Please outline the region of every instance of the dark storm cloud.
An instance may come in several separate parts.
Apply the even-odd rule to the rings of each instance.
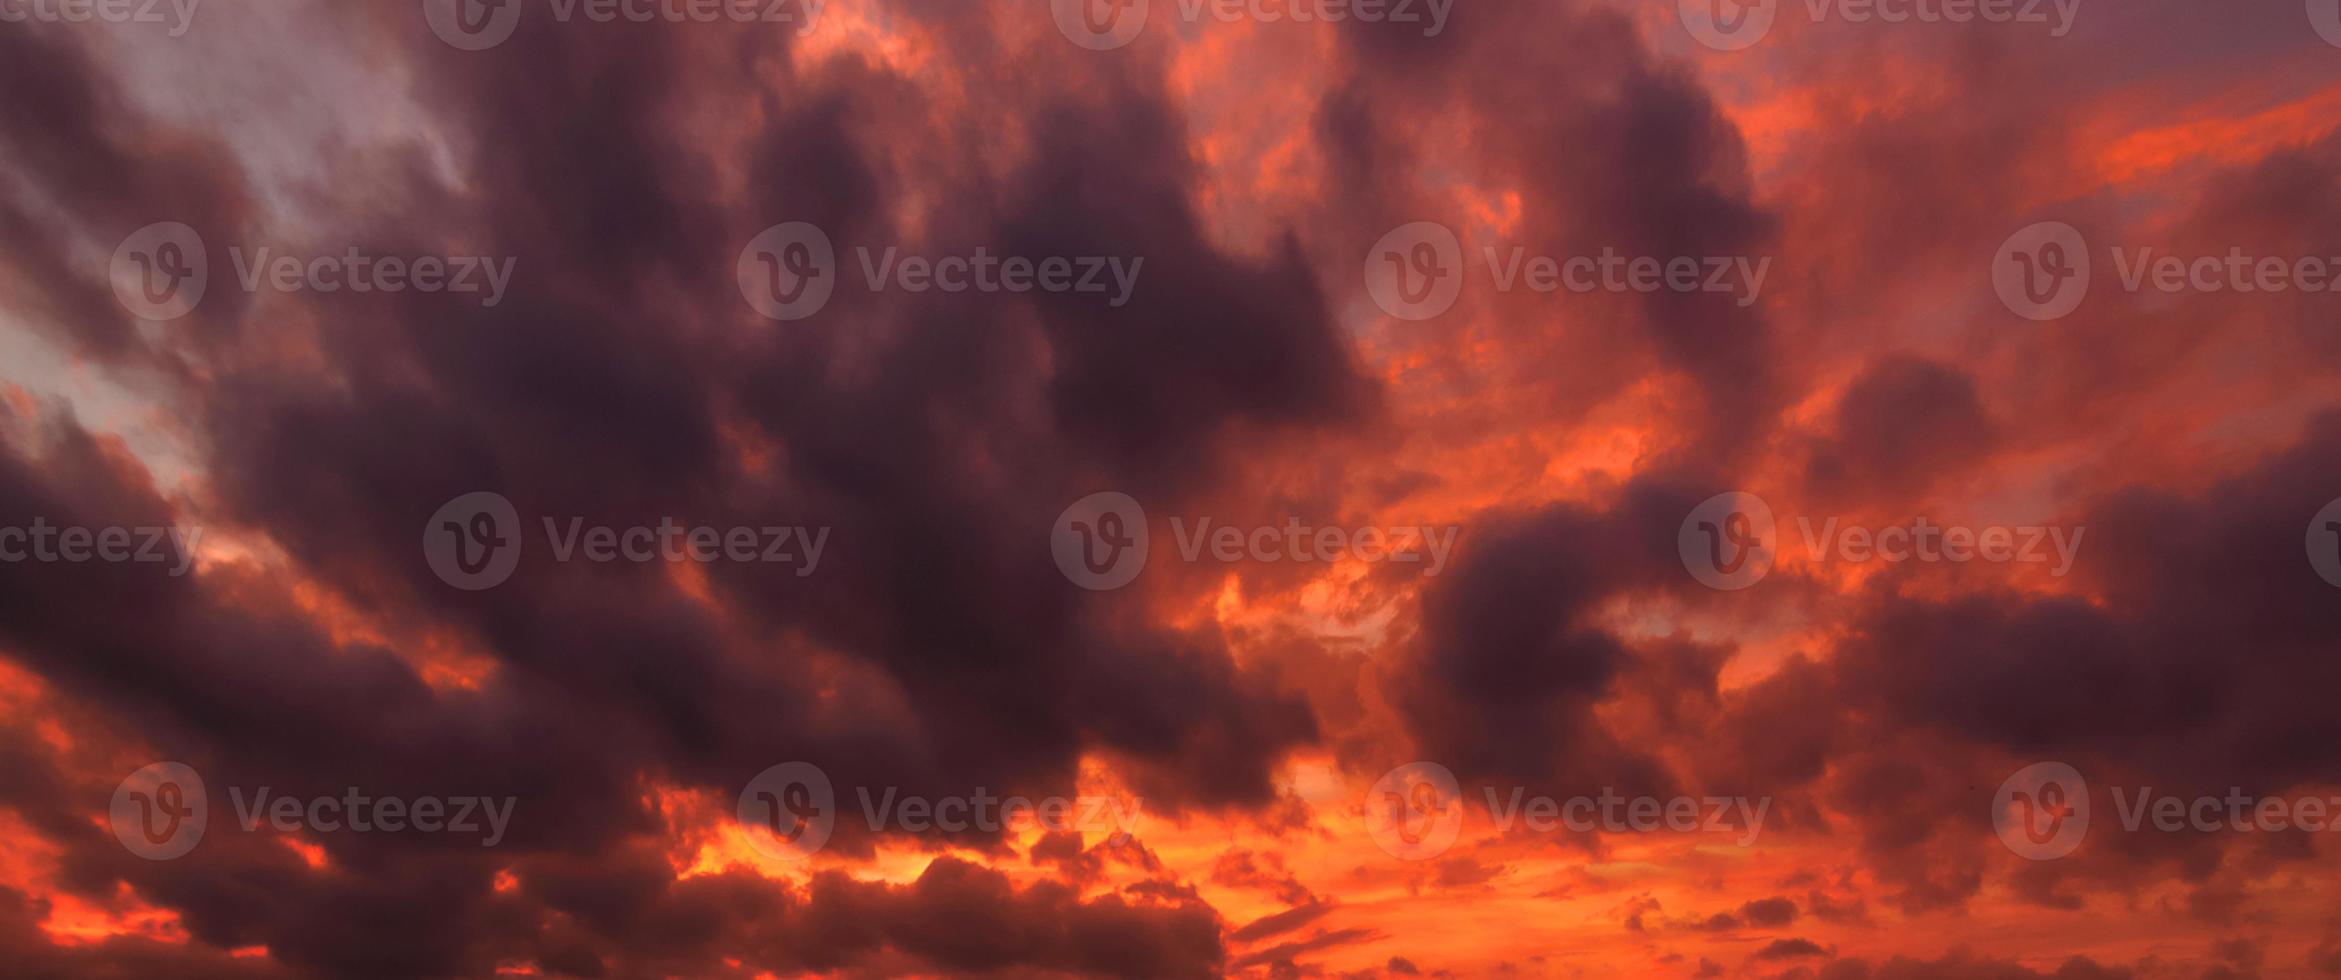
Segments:
[[[2303,529],[2341,486],[2341,416],[2325,416],[2308,426],[2294,446],[2193,498],[2140,488],[2124,491],[2076,516],[2095,548],[2086,566],[2104,601],[1978,596],[1930,602],[1880,594],[1840,656],[1846,694],[1927,727],[2020,753],[2072,753],[2184,785],[2232,782],[2273,791],[2330,774],[2340,722],[2312,707],[2305,690],[2325,689],[2341,672],[2331,653],[2341,637],[2341,611],[2303,554]]]
[[[1514,781],[1568,794],[1608,786],[1663,789],[1674,781],[1652,758],[1623,744],[1592,715],[1593,705],[1617,694],[1624,677],[1654,667],[1591,618],[1606,598],[1667,583],[1676,525],[1697,499],[1677,471],[1717,472],[1765,439],[1774,399],[1768,325],[1763,314],[1715,296],[1583,296],[1562,305],[1530,293],[1476,295],[1469,289],[1462,307],[1421,329],[1439,331],[1485,303],[1502,311],[1485,327],[1505,338],[1505,380],[1542,393],[1562,417],[1594,405],[1646,370],[1678,370],[1697,380],[1677,459],[1663,461],[1609,514],[1561,505],[1538,514],[1484,515],[1475,522],[1456,566],[1426,590],[1421,635],[1386,684],[1422,755],[1451,766],[1462,779]],[[1401,222],[1430,218],[1462,228],[1464,216],[1437,214],[1420,174],[1443,165],[1420,134],[1434,125],[1470,140],[1484,169],[1471,178],[1520,195],[1514,240],[1466,243],[1466,265],[1482,263],[1474,245],[1524,246],[1541,255],[1599,254],[1604,247],[1651,256],[1758,256],[1770,248],[1773,220],[1751,200],[1744,146],[1696,81],[1645,52],[1628,20],[1612,11],[1566,5],[1472,7],[1434,47],[1381,35],[1355,34],[1348,79],[1328,94],[1316,116],[1331,164],[1328,198],[1379,202],[1378,212],[1328,214],[1327,222],[1365,243]],[[1556,45],[1579,54],[1565,60],[1540,56]],[[1512,66],[1500,75],[1474,70],[1487,63]],[[1712,697],[1712,666],[1697,680]]]
[[[1599,601],[1621,588],[1633,569],[1603,560],[1633,561],[1632,538],[1604,516],[1564,507],[1512,521],[1482,521],[1473,543],[1425,598],[1420,646],[1393,684],[1394,698],[1414,731],[1421,755],[1450,767],[1463,782],[1490,781],[1566,796],[1610,786],[1637,791],[1665,786],[1666,778],[1653,759],[1618,742],[1591,714],[1633,656],[1624,643],[1590,618]]]
[[[2341,609],[2302,552],[2306,521],[2341,491],[2341,415],[2307,423],[2293,444],[2194,495],[2138,487],[2118,490],[2066,518],[2088,532],[2091,551],[2079,569],[2096,599],[1989,592],[1942,597],[1919,591],[1926,570],[1897,570],[1863,590],[1846,636],[1825,664],[1796,662],[1725,700],[1716,768],[1760,771],[1782,790],[1821,778],[1823,759],[1836,768],[1826,790],[1836,810],[1854,820],[1872,868],[1904,889],[1894,900],[1913,909],[1960,903],[1975,895],[1985,872],[1977,854],[1952,842],[1991,840],[1986,813],[1992,789],[2018,766],[2044,760],[2068,761],[2090,777],[2107,828],[2071,859],[2020,869],[2027,893],[2050,905],[2071,905],[2071,880],[2128,880],[2174,871],[2200,881],[2245,842],[2229,836],[2120,832],[2108,786],[2152,787],[2184,797],[2241,790],[2258,798],[2311,790],[2334,771],[2341,729],[2316,693],[2341,682]],[[1841,706],[1824,717],[1801,716],[1781,706],[1815,702]],[[2308,855],[2272,848],[2265,859],[2292,862]]]
[[[1876,362],[1855,379],[1837,406],[1831,433],[1812,446],[1805,477],[1820,500],[1854,502],[1883,499],[1922,499],[1937,478],[1975,466],[1995,449],[1994,425],[1982,406],[1973,380],[1955,367],[1911,357],[1895,357]]]
[[[1474,296],[1451,318],[1387,342],[1463,348],[1471,313],[1502,350],[1491,380],[1429,355],[1444,384],[1525,388],[1541,422],[1569,423],[1652,377],[1684,378],[1662,452],[1607,500],[1484,513],[1383,662],[1286,652],[1236,660],[1220,633],[1159,622],[1180,582],[1091,595],[1051,567],[1046,532],[1065,503],[1107,487],[1169,509],[1232,497],[1311,498],[1251,482],[1249,465],[1302,442],[1365,451],[1392,420],[1348,333],[1358,250],[1397,223],[1424,218],[1450,179],[1519,195],[1518,242],[1538,252],[1761,257],[1781,238],[1739,136],[1690,69],[1651,56],[1627,15],[1578,4],[1475,4],[1435,40],[1376,25],[1342,33],[1333,91],[1307,111],[1327,167],[1305,220],[1240,253],[1215,239],[1168,56],[1090,57],[996,3],[903,0],[896,10],[943,78],[912,78],[876,54],[815,55],[786,33],[527,23],[486,53],[441,45],[409,2],[338,6],[327,16],[417,106],[422,136],[325,152],[326,182],[278,200],[219,138],[144,114],[116,51],[64,30],[0,30],[0,299],[80,359],[139,368],[154,401],[182,411],[204,485],[191,500],[64,414],[18,419],[0,450],[0,523],[173,524],[200,512],[214,532],[281,546],[286,576],[228,561],[176,579],[141,565],[0,563],[0,650],[47,682],[81,743],[62,765],[31,718],[0,718],[0,802],[60,847],[59,887],[112,908],[123,884],[181,918],[191,945],[122,937],[66,950],[44,941],[38,899],[0,889],[0,958],[35,976],[480,975],[516,959],[575,976],[950,972],[1205,976],[1374,943],[1271,853],[1228,849],[1211,882],[1279,897],[1290,909],[1232,925],[1140,843],[1047,835],[1024,857],[1038,883],[945,855],[902,885],[821,872],[799,888],[736,870],[682,877],[654,786],[681,786],[723,803],[772,762],[816,761],[840,787],[926,796],[1071,792],[1080,761],[1102,755],[1153,813],[1295,811],[1271,783],[1280,763],[1370,715],[1349,674],[1373,669],[1415,748],[1464,777],[1556,794],[1672,792],[1681,783],[1829,801],[1899,908],[1956,907],[1985,887],[1983,806],[2006,758],[2063,758],[2110,778],[2186,791],[2305,788],[2335,772],[2341,607],[2299,556],[2301,522],[2341,490],[2341,416],[2318,420],[2291,448],[2199,493],[2113,487],[2066,516],[2090,530],[2079,595],[1939,594],[1901,568],[1843,599],[1847,627],[1746,689],[1719,689],[1731,647],[1699,636],[1622,636],[1610,615],[1623,600],[1706,598],[1674,558],[1681,516],[1784,442],[1810,482],[1853,506],[1935,490],[2015,443],[1988,374],[1926,355],[1872,357],[1808,441],[1778,432],[1793,357],[1768,312],[1712,296]],[[2056,154],[2064,137],[2044,66],[1988,45],[1948,64],[1942,91],[1979,109],[1863,120],[1806,167],[1856,227],[1820,224],[1839,278],[1890,292],[1921,264],[1962,267],[2025,180],[1990,158]],[[516,256],[514,292],[494,310],[444,295],[212,295],[187,324],[156,332],[127,316],[86,254],[156,220],[257,240],[294,218],[334,249]],[[415,834],[331,835],[320,868],[266,834],[220,833],[180,862],[136,859],[96,825],[125,756],[149,752],[287,795],[513,795],[512,836],[493,852]],[[599,524],[826,525],[834,539],[820,575],[749,565],[707,567],[706,596],[664,569],[554,562],[539,548],[493,593],[447,589],[421,560],[416,533],[441,502],[478,489],[510,496],[531,532],[548,515]],[[740,302],[731,267],[751,235],[783,220],[823,226],[850,269],[853,249],[1143,256],[1139,302],[844,290],[816,319],[772,324]],[[2177,865],[2203,918],[2240,919],[2218,841],[2113,837],[2076,862],[2022,872],[2041,904],[2069,903],[2068,881]],[[2329,228],[2337,145],[2294,146],[2214,187],[2213,209]],[[2036,400],[2104,420],[2124,407],[2101,391],[2162,347],[2108,345],[2109,314],[2050,337]],[[2038,977],[2017,963],[1960,953],[1936,962],[1810,964],[1832,980]],[[1740,904],[1717,928],[1865,919],[1815,892]],[[426,683],[405,646],[448,639],[494,664],[476,691]],[[316,583],[395,635],[348,629],[286,590]],[[1479,888],[1512,866],[1459,855],[1436,869],[1442,887]],[[2338,349],[2314,309],[2278,318],[2312,352]],[[868,858],[884,836],[841,821],[833,852]],[[1755,958],[1814,961],[1835,948],[1780,938]],[[1449,479],[1422,471],[1371,489],[1387,503]],[[2115,36],[2173,44],[2177,28],[2148,30],[2120,13]],[[1088,892],[1116,865],[1148,876],[1119,892]],[[2128,975],[2075,959],[2052,975],[2071,980]],[[947,842],[996,857],[1003,843],[975,831]],[[2255,19],[2254,50],[2285,48]]]
[[[1466,266],[1485,265],[1477,246],[1525,246],[1533,255],[1599,255],[1606,246],[1628,256],[1757,257],[1771,254],[1776,219],[1754,202],[1745,145],[1700,83],[1683,68],[1655,57],[1620,11],[1579,4],[1490,4],[1462,10],[1435,44],[1358,31],[1347,78],[1328,93],[1318,116],[1332,159],[1328,200],[1374,202],[1379,207],[1328,214],[1329,225],[1349,228],[1359,245],[1345,259],[1404,221],[1437,220],[1463,232],[1470,218],[1426,205],[1440,188],[1425,177],[1452,167],[1443,137],[1463,138],[1475,155],[1472,171],[1450,177],[1520,195],[1517,228],[1501,241],[1465,240]],[[1777,400],[1772,332],[1762,308],[1742,309],[1730,297],[1705,293],[1587,294],[1562,302],[1525,290],[1497,295],[1482,270],[1464,305],[1432,325],[1457,324],[1481,302],[1503,313],[1485,326],[1506,340],[1505,381],[1541,393],[1563,419],[1599,402],[1650,370],[1678,370],[1696,380],[1681,418],[1682,441],[1703,458],[1727,461],[1761,442]]]
[[[479,793],[519,798],[511,839],[492,855],[396,835],[326,837],[330,869],[308,870],[290,851],[228,834],[179,863],[138,862],[82,822],[68,838],[72,887],[102,895],[117,877],[182,915],[201,944],[263,945],[296,969],[352,975],[479,973],[510,957],[589,974],[655,963],[703,973],[714,945],[755,936],[741,909],[787,910],[779,886],[753,879],[683,880],[641,841],[662,825],[643,805],[645,778],[730,794],[772,762],[814,760],[842,789],[895,786],[910,795],[1066,792],[1083,753],[1113,756],[1153,811],[1266,803],[1280,753],[1316,737],[1305,702],[1233,664],[1217,639],[1147,626],[1142,595],[1092,597],[1062,580],[1045,549],[1055,512],[1102,483],[1168,502],[1204,485],[1245,439],[1347,424],[1373,397],[1297,254],[1257,261],[1221,255],[1186,202],[1197,181],[1180,118],[1145,68],[1097,68],[1054,46],[1044,50],[1116,92],[1109,104],[1012,86],[988,111],[1018,116],[1033,142],[1001,170],[976,161],[989,132],[926,133],[939,116],[918,85],[858,59],[804,60],[774,33],[610,30],[532,22],[501,49],[469,54],[438,43],[409,5],[366,6],[337,19],[412,68],[416,97],[456,154],[462,185],[445,183],[420,146],[388,149],[353,187],[302,202],[326,239],[390,253],[516,256],[513,293],[494,310],[435,294],[270,296],[266,323],[227,297],[198,315],[245,345],[172,396],[191,402],[218,518],[281,544],[294,566],[404,630],[455,629],[499,665],[479,692],[431,688],[391,651],[336,641],[234,566],[169,580],[135,566],[5,567],[8,646],[71,697],[221,781],[297,795]],[[909,958],[956,970],[1030,968],[1156,976],[1215,973],[1220,925],[1207,906],[1094,900],[942,859],[908,890],[821,878],[803,910],[863,937],[821,955],[801,932],[756,945],[776,968]],[[52,196],[96,242],[166,217],[242,235],[250,190],[218,150],[165,159],[152,144],[166,132],[115,91],[109,66],[68,37],[8,31],[5,71],[46,98],[11,101],[0,122],[12,174]],[[612,524],[831,525],[834,561],[811,580],[760,568],[713,569],[714,611],[658,570],[554,564],[539,550],[495,593],[458,594],[433,578],[415,544],[426,518],[446,499],[483,488],[507,494],[532,528],[541,514]],[[778,326],[753,315],[731,281],[732,258],[759,227],[784,220],[819,221],[843,247],[1145,256],[1144,302],[1118,311],[1048,297],[847,295],[816,322]],[[66,422],[54,446],[16,447],[0,470],[8,513],[90,523],[172,522],[175,506]],[[11,226],[5,248],[81,345],[111,355],[132,341],[100,274],[39,274],[58,232]],[[734,95],[758,109],[741,159],[679,108]],[[19,802],[45,824],[103,808],[105,784],[56,795],[30,779]],[[303,306],[326,372],[267,356]],[[982,44],[954,51],[967,73],[1011,79],[1028,67]],[[748,200],[719,199],[717,171],[744,164]],[[935,208],[916,229],[898,207],[913,196]],[[490,884],[510,864],[528,887],[505,895]],[[867,854],[868,835],[847,831],[832,846]],[[924,161],[895,153],[907,140],[936,143]],[[771,465],[747,463],[744,442],[771,447]]]
[[[1676,640],[1651,642],[1620,637],[1600,615],[1606,602],[1625,595],[1696,588],[1677,558],[1675,541],[1683,516],[1704,496],[1692,486],[1712,485],[1709,480],[1658,471],[1632,481],[1607,511],[1560,504],[1531,514],[1491,515],[1474,524],[1474,534],[1450,571],[1427,590],[1416,644],[1387,683],[1424,756],[1450,766],[1464,782],[1486,781],[1568,796],[1614,788],[1627,795],[1674,792],[1679,779],[1639,746],[1630,745],[1594,716],[1595,705],[1626,696],[1647,703],[1652,714],[1691,725],[1714,711],[1718,651]],[[1719,770],[1706,774],[1742,786],[1751,773]]]

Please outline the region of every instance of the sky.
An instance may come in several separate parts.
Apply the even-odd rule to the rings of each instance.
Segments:
[[[0,962],[29,977],[1760,977],[1941,980],[2341,977],[2341,0],[755,0],[0,0],[0,828]]]

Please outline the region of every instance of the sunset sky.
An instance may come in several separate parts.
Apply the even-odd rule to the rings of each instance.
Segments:
[[[1839,980],[2341,977],[2341,0],[1244,0],[129,0],[0,0],[0,975],[46,977],[1811,977]]]

